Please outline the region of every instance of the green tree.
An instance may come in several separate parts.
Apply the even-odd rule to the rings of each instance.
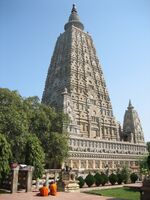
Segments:
[[[35,178],[42,177],[43,171],[44,171],[44,167],[45,155],[43,149],[39,140],[36,135],[32,134],[31,134],[27,136],[27,139],[25,147],[25,164],[29,165],[34,166],[34,170],[33,177]]]
[[[27,110],[26,111],[28,116],[29,128],[29,132],[35,133],[41,141],[45,133],[50,132],[51,128],[51,120],[53,113],[51,108],[47,106],[40,103],[38,98],[36,97],[30,97],[24,100],[24,102],[25,106]]]
[[[46,141],[45,139],[45,147],[46,153],[47,167],[52,168],[56,168],[60,167],[61,163],[67,158],[68,154],[68,136],[65,134],[60,134],[56,132],[54,132],[49,135],[48,136]]]
[[[25,163],[25,154],[24,154],[26,142],[27,134],[25,135],[16,136],[15,138],[16,139],[11,142],[12,143],[11,147],[12,155],[12,162],[21,163]]]
[[[22,140],[27,133],[28,131],[28,121],[26,112],[24,110],[23,98],[15,91],[11,91],[7,89],[4,89],[0,88],[0,132],[4,134],[5,135],[7,140],[10,142],[11,146],[13,161],[15,162],[19,162],[20,160],[20,155],[22,154],[23,142]]]
[[[147,163],[148,169],[150,172],[150,154],[147,158]]]
[[[148,171],[147,157],[146,155],[145,157],[143,157],[140,161],[139,159],[139,164],[140,172],[141,174],[146,175]]]
[[[123,177],[123,181],[125,184],[128,183],[129,179],[129,175],[130,175],[129,169],[125,166],[124,166],[121,171],[122,177]]]
[[[67,157],[68,149],[68,139],[67,135],[63,130],[63,122],[67,123],[68,119],[67,115],[61,112],[57,113],[54,109],[47,105],[41,104],[38,97],[33,97],[23,98],[18,92],[7,89],[0,88],[0,132],[4,134],[7,140],[9,140],[11,146],[12,156],[13,162],[24,163],[25,161],[25,154],[24,154],[26,143],[27,135],[34,133],[38,138],[40,140],[46,156],[46,163],[49,163],[48,167],[55,167],[61,164],[62,161]]]
[[[150,142],[147,142],[146,145],[147,145],[147,149],[150,155]]]
[[[42,143],[46,158],[46,168],[56,168],[61,167],[61,164],[65,159],[68,155],[68,136],[66,132],[63,132],[63,122],[68,123],[68,116],[61,112],[56,113],[54,109],[46,105],[42,104],[40,104],[38,98],[34,97],[32,97],[25,99],[25,101],[26,105],[30,108],[28,116],[29,116],[29,130],[30,132],[34,132],[38,137]],[[33,110],[31,113],[31,109]]]
[[[5,133],[6,136],[13,140],[14,140],[15,136],[18,136],[27,132],[28,130],[28,121],[26,112],[24,110],[24,101],[22,97],[15,91],[11,91],[7,89],[4,89],[0,88],[0,131],[1,133]]]
[[[11,149],[10,145],[7,141],[4,135],[2,134],[0,134],[0,184],[4,183],[3,182],[3,181],[8,174],[10,169],[10,166],[9,163],[10,165],[11,155],[12,157],[11,153]]]

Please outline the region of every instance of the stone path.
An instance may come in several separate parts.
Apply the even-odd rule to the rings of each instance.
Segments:
[[[26,193],[23,191],[24,192],[20,192],[12,194],[0,194],[0,200],[42,200],[42,199],[46,200],[50,199],[49,200],[53,199],[51,200],[120,200],[112,197],[106,197],[95,195],[87,194],[78,192],[68,193],[62,192],[58,192],[58,194],[57,196],[53,196],[43,197],[37,196],[38,191],[34,192],[30,192]],[[116,185],[114,186],[108,186],[93,188],[84,188],[80,190],[81,192],[84,191],[96,189],[105,189],[110,188],[123,187],[121,186]],[[141,184],[141,183],[139,184],[129,184],[129,186],[140,186]]]
[[[92,195],[83,193],[75,192],[71,193],[59,192],[57,196],[52,196],[44,197],[36,196],[37,194],[37,192],[30,192],[26,193],[18,192],[19,193],[9,194],[0,194],[0,200],[42,200],[42,199],[46,200],[50,199],[48,200],[120,200],[115,198],[109,197],[105,197],[96,195]]]

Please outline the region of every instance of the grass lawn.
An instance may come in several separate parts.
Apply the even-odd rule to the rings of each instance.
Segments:
[[[118,198],[126,200],[140,200],[140,192],[136,191],[126,188],[111,188],[113,189],[109,189],[93,190],[85,192],[88,193],[92,194],[105,196]]]

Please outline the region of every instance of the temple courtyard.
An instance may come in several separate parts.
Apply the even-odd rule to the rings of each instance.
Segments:
[[[76,192],[72,193],[59,192],[57,196],[51,196],[45,197],[37,196],[37,192],[31,192],[25,193],[19,192],[21,193],[7,194],[1,194],[0,196],[0,200],[37,200],[46,199],[44,200],[48,199],[63,200],[79,200],[77,199],[84,200],[110,200],[108,199],[113,200],[120,200],[118,199],[109,197],[105,197],[101,196],[88,194]]]
[[[11,193],[4,194],[0,194],[0,200],[36,200],[47,199],[64,200],[122,200],[117,198],[111,197],[107,197],[83,193],[85,191],[87,191],[95,189],[106,189],[123,187],[123,185],[116,185],[114,186],[108,186],[100,187],[84,188],[80,189],[80,192],[71,192],[73,193],[59,192],[58,191],[57,196],[51,196],[45,197],[37,196],[38,192],[38,191],[27,192],[21,191],[16,193],[10,194]],[[131,186],[140,187],[141,185],[141,183],[137,183],[135,184],[129,184],[130,188]]]

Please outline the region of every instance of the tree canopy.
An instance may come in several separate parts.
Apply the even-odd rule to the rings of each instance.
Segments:
[[[32,158],[34,158],[39,167],[39,165],[43,166],[43,158],[48,167],[55,167],[59,164],[67,157],[68,147],[67,133],[63,133],[63,122],[68,120],[67,116],[61,112],[57,112],[49,106],[41,104],[38,97],[32,97],[24,98],[16,91],[11,91],[8,89],[0,88],[0,132],[4,135],[10,146],[12,154],[12,161],[15,162],[28,164],[36,166],[34,162],[32,163],[27,160],[27,155],[30,155],[29,158],[31,162],[31,157],[30,157],[32,153],[36,155]],[[35,150],[37,148],[37,156]],[[28,151],[26,150],[28,145]],[[39,154],[41,157],[38,158]]]
[[[2,134],[0,134],[0,181],[1,179],[0,184],[2,184],[2,182],[7,174],[9,173],[10,167],[9,163],[12,155],[11,154],[11,148],[4,135]]]
[[[147,149],[150,155],[150,142],[147,142],[146,145],[147,145]]]
[[[142,159],[139,160],[140,171],[142,175],[143,173],[145,176],[148,172],[150,168],[148,165],[150,163],[149,158],[150,160],[150,142],[148,142],[146,143],[147,147],[147,152],[148,150],[149,155],[145,155]]]
[[[25,148],[25,163],[28,165],[34,166],[35,169],[34,170],[33,177],[36,178],[41,177],[43,173],[44,167],[45,155],[42,147],[40,141],[36,135],[32,134],[31,136],[31,134],[27,136],[27,138]]]

